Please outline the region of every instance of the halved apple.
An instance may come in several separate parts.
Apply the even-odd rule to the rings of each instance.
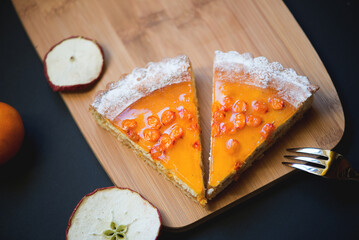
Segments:
[[[151,240],[156,239],[159,233],[161,225],[161,218],[158,209],[136,192],[129,189],[124,189],[116,187],[110,187],[106,188],[98,189],[82,198],[75,208],[70,218],[66,233],[66,240],[77,240],[81,239],[94,240],[106,239],[113,240],[125,239],[129,240],[133,239],[140,240]]]
[[[100,77],[104,66],[104,56],[100,45],[93,40],[79,36],[75,36],[63,40],[51,48],[44,58],[44,66],[45,76],[48,81],[51,88],[55,91],[71,91],[84,90],[91,87]]]

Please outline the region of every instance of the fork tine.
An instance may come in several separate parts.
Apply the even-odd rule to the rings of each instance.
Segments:
[[[329,161],[325,160],[322,160],[310,157],[300,156],[285,155],[284,157],[288,159],[297,160],[301,161],[308,162],[320,165],[324,167],[325,167],[327,162]]]
[[[324,157],[329,157],[329,154],[330,150],[325,150],[317,148],[288,148],[287,151],[292,152],[308,154],[313,155]]]
[[[325,169],[315,167],[308,165],[294,163],[288,162],[282,162],[282,164],[295,168],[300,170],[305,171],[309,173],[321,176],[324,170]]]

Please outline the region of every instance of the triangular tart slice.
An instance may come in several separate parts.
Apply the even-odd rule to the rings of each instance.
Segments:
[[[119,81],[109,84],[107,89],[98,93],[90,108],[98,124],[112,133],[120,140],[131,148],[148,163],[186,193],[202,205],[206,205],[201,156],[201,149],[200,130],[198,119],[197,101],[194,76],[189,58],[184,55],[171,58],[167,58],[155,63],[150,63],[144,68],[136,68],[129,74],[122,77]]]
[[[228,185],[267,149],[295,123],[311,105],[314,93],[318,90],[317,86],[311,85],[306,77],[297,75],[293,69],[287,69],[277,62],[270,63],[265,57],[254,58],[248,53],[240,54],[234,51],[226,52],[216,51],[214,63],[213,90],[212,116],[211,149],[209,163],[209,177],[207,189],[207,196],[210,200]]]

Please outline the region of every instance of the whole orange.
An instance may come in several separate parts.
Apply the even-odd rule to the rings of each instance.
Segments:
[[[20,115],[16,109],[6,103],[0,102],[0,164],[3,164],[16,155],[20,148],[24,137],[24,128],[22,120]]]

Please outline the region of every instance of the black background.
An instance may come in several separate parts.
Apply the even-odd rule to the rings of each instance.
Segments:
[[[44,78],[42,63],[23,28],[10,1],[0,1],[0,101],[10,104],[20,112],[24,122],[26,133],[23,145],[19,154],[8,163],[0,167],[0,240],[25,239],[64,239],[68,219],[73,209],[82,196],[97,188],[113,185],[100,165],[77,127],[59,94],[52,92]],[[345,183],[324,179],[299,172],[266,191],[197,227],[189,231],[178,233],[162,231],[159,239],[359,239],[359,183],[349,182]],[[334,150],[344,154],[355,168],[359,171],[359,149],[358,132],[359,116],[358,71],[359,65],[358,56],[359,6],[358,1],[330,0],[307,0],[303,1],[287,0],[286,4],[303,29],[324,63],[336,87],[344,109],[346,121],[346,127],[343,139]]]

